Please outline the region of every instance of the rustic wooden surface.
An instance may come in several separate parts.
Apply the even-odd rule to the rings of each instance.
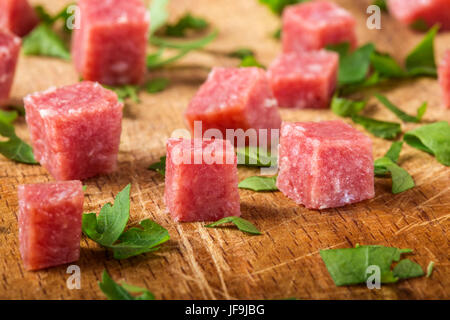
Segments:
[[[224,53],[243,46],[253,48],[262,62],[268,65],[280,50],[280,44],[270,37],[281,21],[255,0],[173,0],[170,8],[172,20],[188,11],[207,18],[220,30],[220,36],[206,51],[192,54],[173,68],[155,73],[149,76],[164,75],[172,80],[169,90],[153,95],[141,93],[141,104],[129,103],[125,111],[119,159],[119,169],[115,174],[88,179],[85,212],[96,212],[128,183],[132,183],[132,224],[149,217],[169,229],[172,238],[156,255],[148,254],[122,261],[116,261],[102,248],[83,236],[79,264],[82,274],[82,290],[66,289],[66,266],[35,272],[24,272],[19,253],[17,214],[18,207],[16,190],[18,184],[51,181],[51,177],[42,167],[17,164],[0,157],[0,299],[104,299],[97,283],[105,267],[116,280],[123,279],[128,283],[147,287],[160,299],[281,299],[291,297],[302,299],[450,299],[449,254],[449,240],[450,170],[428,155],[405,145],[400,162],[414,177],[418,187],[398,195],[390,194],[390,180],[376,179],[376,196],[373,200],[333,210],[312,211],[296,205],[279,193],[257,193],[241,190],[242,216],[256,224],[265,235],[253,237],[231,229],[205,229],[202,223],[175,224],[168,216],[163,205],[164,179],[146,168],[165,153],[165,141],[175,129],[184,128],[182,112],[212,66],[235,66],[238,61],[224,57]],[[368,290],[365,286],[335,287],[318,253],[320,249],[351,247],[358,243],[412,248],[416,253],[410,257],[424,268],[431,259],[437,263],[431,279],[423,277],[385,286],[380,290]],[[71,84],[79,80],[71,64],[56,59],[21,56],[12,94],[13,102],[20,103],[24,95],[55,85]],[[373,40],[381,50],[390,52],[401,60],[423,35],[411,32],[384,14],[382,20],[382,30],[368,30],[365,25],[367,1],[338,0],[358,18],[358,33],[361,43]],[[382,92],[412,114],[423,101],[429,101],[429,108],[424,121],[450,120],[450,112],[441,108],[439,87],[435,80],[421,79],[383,87]],[[338,118],[329,111],[282,111],[283,120],[321,120]],[[372,101],[366,115],[397,122],[395,116]],[[438,58],[450,45],[450,33],[438,35],[436,50]],[[374,157],[381,157],[390,146],[389,142],[374,137]],[[31,1],[39,3],[56,12],[69,0]],[[18,134],[28,140],[25,122],[20,119]],[[259,173],[255,170],[240,169],[240,179]],[[417,126],[409,123],[402,128],[408,130]]]

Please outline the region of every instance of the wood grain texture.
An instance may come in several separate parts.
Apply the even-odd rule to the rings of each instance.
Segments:
[[[231,229],[207,229],[200,223],[175,224],[168,215],[163,204],[164,182],[162,176],[145,168],[165,153],[165,141],[175,129],[185,128],[181,114],[212,66],[235,66],[238,62],[225,56],[235,48],[248,47],[254,49],[262,62],[268,65],[280,50],[280,44],[270,37],[281,21],[255,0],[171,0],[171,19],[175,19],[187,11],[206,17],[220,32],[218,39],[204,51],[191,54],[178,64],[168,69],[152,73],[150,77],[165,75],[172,81],[167,91],[153,95],[141,93],[141,104],[129,103],[125,110],[119,160],[119,169],[116,173],[86,180],[85,212],[98,212],[102,205],[109,201],[128,183],[132,183],[131,223],[135,224],[144,218],[151,218],[168,229],[172,238],[157,254],[148,254],[122,261],[116,261],[102,248],[84,237],[81,243],[81,259],[77,262],[82,272],[82,290],[66,289],[66,265],[37,272],[24,272],[19,253],[17,215],[17,184],[43,182],[53,180],[44,168],[13,163],[0,156],[0,299],[104,299],[97,283],[105,267],[116,280],[122,279],[131,284],[148,287],[158,299],[281,299],[291,297],[302,299],[450,299],[449,242],[450,169],[438,163],[433,157],[405,145],[399,163],[411,173],[417,184],[416,188],[398,195],[391,194],[389,179],[376,179],[376,197],[372,200],[333,210],[313,211],[296,205],[280,193],[257,193],[241,190],[242,216],[255,223],[265,235],[249,236]],[[416,253],[410,257],[425,268],[430,260],[437,262],[431,278],[419,278],[384,286],[379,290],[368,290],[365,286],[335,287],[318,253],[320,249],[352,247],[357,243],[412,248]],[[56,85],[75,83],[79,79],[71,64],[56,59],[21,56],[12,94],[13,102],[20,103],[24,95]],[[402,59],[423,35],[412,32],[384,14],[382,20],[382,30],[368,30],[365,25],[367,5],[372,1],[337,0],[358,18],[358,35],[361,43],[372,41],[382,50]],[[450,120],[450,110],[442,109],[438,82],[429,78],[391,84],[378,89],[393,101],[412,114],[423,101],[429,101],[429,108],[423,122]],[[294,121],[337,119],[330,111],[282,110],[282,119]],[[396,117],[372,99],[364,114],[382,119],[397,121]],[[438,59],[450,45],[450,33],[438,34],[436,52]],[[381,157],[390,146],[390,142],[374,137],[374,157]],[[69,0],[31,1],[39,3],[56,12]],[[19,135],[28,141],[26,126],[22,118],[17,125]],[[258,174],[258,170],[240,169],[240,178]],[[416,124],[402,125],[404,131],[414,128]]]

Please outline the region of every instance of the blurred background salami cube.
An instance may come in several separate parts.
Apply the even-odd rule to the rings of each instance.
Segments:
[[[352,48],[357,47],[357,38],[355,29],[356,21],[352,15],[347,11],[334,3],[325,1],[313,1],[287,7],[283,13],[282,43],[284,52],[297,52],[307,50],[320,50],[328,45],[348,42]]]
[[[194,121],[202,121],[202,134],[209,129],[218,129],[226,139],[226,129],[241,129],[245,131],[248,129],[267,129],[268,138],[272,134],[270,129],[279,129],[281,124],[281,119],[276,100],[273,95],[264,69],[253,67],[248,68],[214,68],[207,80],[201,87],[191,101],[185,113],[185,118],[192,131],[194,128]],[[267,142],[270,144],[270,137]],[[236,144],[236,140],[231,143]]]
[[[104,84],[113,85],[138,84],[143,80],[146,68],[146,51],[150,19],[147,11],[142,0],[113,0],[105,1],[81,0],[77,2],[80,10],[80,28],[74,30],[72,46],[72,53],[76,68],[81,76],[85,80],[97,81]]]
[[[322,209],[338,207],[372,198],[374,197],[374,170],[371,139],[350,126],[340,121],[325,121],[323,122],[301,122],[295,123],[283,122],[281,131],[279,157],[279,175],[277,181],[278,188],[290,199],[311,209]]]
[[[445,107],[450,109],[450,50],[447,50],[442,61],[441,62],[438,69],[439,76],[439,80],[441,87],[443,98],[443,103]]]
[[[19,230],[20,250],[24,265],[26,270],[37,270],[72,262],[78,260],[80,251],[80,244],[84,195],[82,189],[81,181],[67,181],[44,184],[38,184],[20,185],[18,189],[19,207]]]
[[[438,24],[441,26],[441,30],[450,30],[450,0],[445,0],[388,0],[388,6],[390,14],[403,23],[409,25],[417,23],[421,24],[425,23],[428,27],[432,27],[433,25]]]
[[[21,45],[21,41],[18,37],[11,33],[5,30],[0,30],[0,107],[8,103],[10,93],[15,73],[16,67]]]
[[[82,180],[103,173],[109,173],[115,170],[117,166],[117,157],[120,141],[122,113],[123,104],[118,102],[117,94],[104,88],[100,84],[92,82],[81,82],[76,84],[57,88],[52,88],[46,91],[29,95],[24,99],[26,112],[26,119],[30,132],[35,157],[52,175],[56,180]]]
[[[173,219],[178,222],[209,221],[215,221],[228,216],[240,216],[240,199],[238,189],[237,158],[233,147],[229,141],[220,140],[184,139],[169,139],[167,143],[167,151],[165,185],[165,204]]]
[[[34,10],[30,5],[27,0],[0,0],[0,29],[5,29],[10,31],[14,33],[19,36],[23,36],[27,34],[38,24],[39,20]]]
[[[319,51],[312,51],[297,53],[284,53],[277,57],[269,68],[268,75],[272,90],[277,100],[280,107],[291,108],[325,108],[329,107],[331,97],[336,87],[339,62],[339,57],[336,53],[324,50]]]

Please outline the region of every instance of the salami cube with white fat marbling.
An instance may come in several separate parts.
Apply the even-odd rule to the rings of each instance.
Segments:
[[[4,29],[8,30],[21,37],[27,34],[37,25],[39,21],[38,17],[36,13],[27,0],[0,0],[0,29]]]
[[[237,158],[233,147],[229,141],[217,139],[213,140],[191,139],[169,139],[167,143],[167,150],[165,184],[165,204],[173,219],[178,222],[209,221],[215,221],[228,216],[240,216],[240,199],[238,189]]]
[[[142,0],[79,0],[79,21],[75,23],[80,28],[75,28],[73,36],[72,53],[76,68],[84,80],[97,81],[103,84],[112,85],[139,84],[143,80],[146,68],[146,52],[150,19],[145,6]]]
[[[293,52],[280,54],[269,68],[268,75],[272,90],[278,102],[278,105],[283,108],[325,108],[329,107],[331,98],[336,87],[339,62],[339,58],[337,53],[324,50],[297,53]]]
[[[207,130],[215,129],[220,131],[224,140],[227,129],[240,130],[256,129],[254,142],[246,140],[246,144],[253,144],[262,143],[262,132],[267,133],[267,145],[271,142],[272,129],[280,129],[281,119],[276,100],[272,93],[265,71],[260,68],[250,67],[248,68],[214,68],[209,75],[207,80],[201,87],[191,101],[185,113],[185,119],[191,129],[194,130],[194,122],[201,122],[202,131],[198,133],[203,135]],[[232,144],[241,144],[231,136]]]
[[[0,107],[8,103],[9,98],[12,85],[14,77],[19,54],[21,45],[21,41],[18,37],[11,33],[5,30],[0,30]]]
[[[19,209],[18,219],[19,223],[19,230],[20,250],[25,270],[37,270],[77,261],[79,257],[84,196],[81,181],[66,181],[53,183],[20,185],[18,189]]]
[[[388,6],[390,14],[403,23],[409,25],[416,25],[419,27],[431,27],[436,24],[439,24],[441,30],[450,30],[450,0],[388,0]]]
[[[371,139],[352,127],[340,121],[326,121],[322,122],[283,122],[281,131],[279,155],[279,173],[277,181],[278,188],[289,198],[295,202],[311,209],[322,209],[339,207],[369,199],[374,197],[374,168],[372,152],[372,143]]]
[[[112,91],[105,89],[99,83],[85,81],[76,84],[57,88],[51,88],[46,91],[32,94],[25,97],[26,120],[29,128],[33,148],[36,159],[47,169],[56,180],[82,180],[103,173],[109,173],[115,170],[117,166],[117,158],[120,140],[123,103],[119,102],[116,94]]]
[[[283,13],[282,43],[284,52],[299,52],[307,50],[319,50],[325,48],[326,46],[346,42],[353,48],[357,46],[357,38],[355,30],[356,22],[353,16],[347,11],[334,3],[326,1],[311,1],[287,7]]]

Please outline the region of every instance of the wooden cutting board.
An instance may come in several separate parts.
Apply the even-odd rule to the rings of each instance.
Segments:
[[[125,110],[119,158],[119,169],[116,173],[86,180],[85,212],[98,212],[103,204],[110,201],[128,183],[132,184],[131,223],[135,224],[145,218],[151,218],[169,230],[172,239],[155,254],[148,254],[122,261],[116,261],[102,248],[83,236],[80,259],[76,264],[81,267],[82,287],[79,291],[66,288],[67,265],[37,272],[24,272],[19,252],[17,215],[18,205],[16,189],[19,184],[53,181],[43,167],[17,164],[0,157],[0,299],[104,299],[97,284],[105,267],[114,279],[149,288],[158,299],[281,299],[291,297],[304,299],[450,299],[449,242],[450,169],[440,164],[431,156],[405,145],[399,163],[410,172],[418,187],[398,195],[390,193],[390,179],[375,179],[376,197],[372,200],[336,209],[312,211],[295,204],[280,193],[257,193],[241,190],[242,216],[255,223],[264,234],[260,236],[249,236],[232,229],[207,229],[200,223],[175,224],[167,214],[163,202],[164,178],[146,168],[165,154],[165,142],[174,130],[184,128],[182,113],[212,66],[235,66],[239,62],[226,57],[226,53],[243,46],[256,50],[258,59],[267,65],[280,51],[280,44],[270,36],[280,26],[280,19],[255,0],[234,1],[224,0],[172,0],[170,7],[172,20],[188,11],[207,18],[221,34],[205,51],[193,53],[169,69],[152,73],[149,77],[166,76],[172,81],[167,91],[153,95],[141,93],[141,104],[128,103]],[[384,286],[379,290],[369,290],[365,286],[335,287],[318,253],[320,249],[353,247],[357,243],[383,245],[414,249],[415,254],[409,257],[425,268],[432,259],[436,264],[432,278],[419,278]],[[74,83],[79,80],[71,63],[49,58],[21,56],[12,94],[13,102],[19,105],[26,94],[56,86]],[[380,50],[390,52],[400,60],[424,37],[407,29],[387,15],[382,16],[382,30],[366,29],[366,8],[372,1],[336,1],[352,12],[358,20],[358,35],[361,43],[373,41]],[[429,101],[429,108],[424,123],[450,119],[450,110],[442,109],[438,82],[431,79],[419,79],[386,86],[378,90],[411,114],[424,101]],[[339,118],[327,110],[282,110],[282,119],[290,121],[313,121]],[[393,115],[371,99],[365,115],[387,120],[398,121]],[[436,52],[438,59],[450,46],[450,33],[442,33],[437,37]],[[374,157],[381,157],[388,149],[391,142],[373,137]],[[45,0],[31,2],[44,5],[54,13],[71,1]],[[29,142],[26,126],[22,118],[17,125],[19,135]],[[240,179],[258,174],[257,170],[239,169]],[[414,128],[415,124],[402,125],[404,131]]]

